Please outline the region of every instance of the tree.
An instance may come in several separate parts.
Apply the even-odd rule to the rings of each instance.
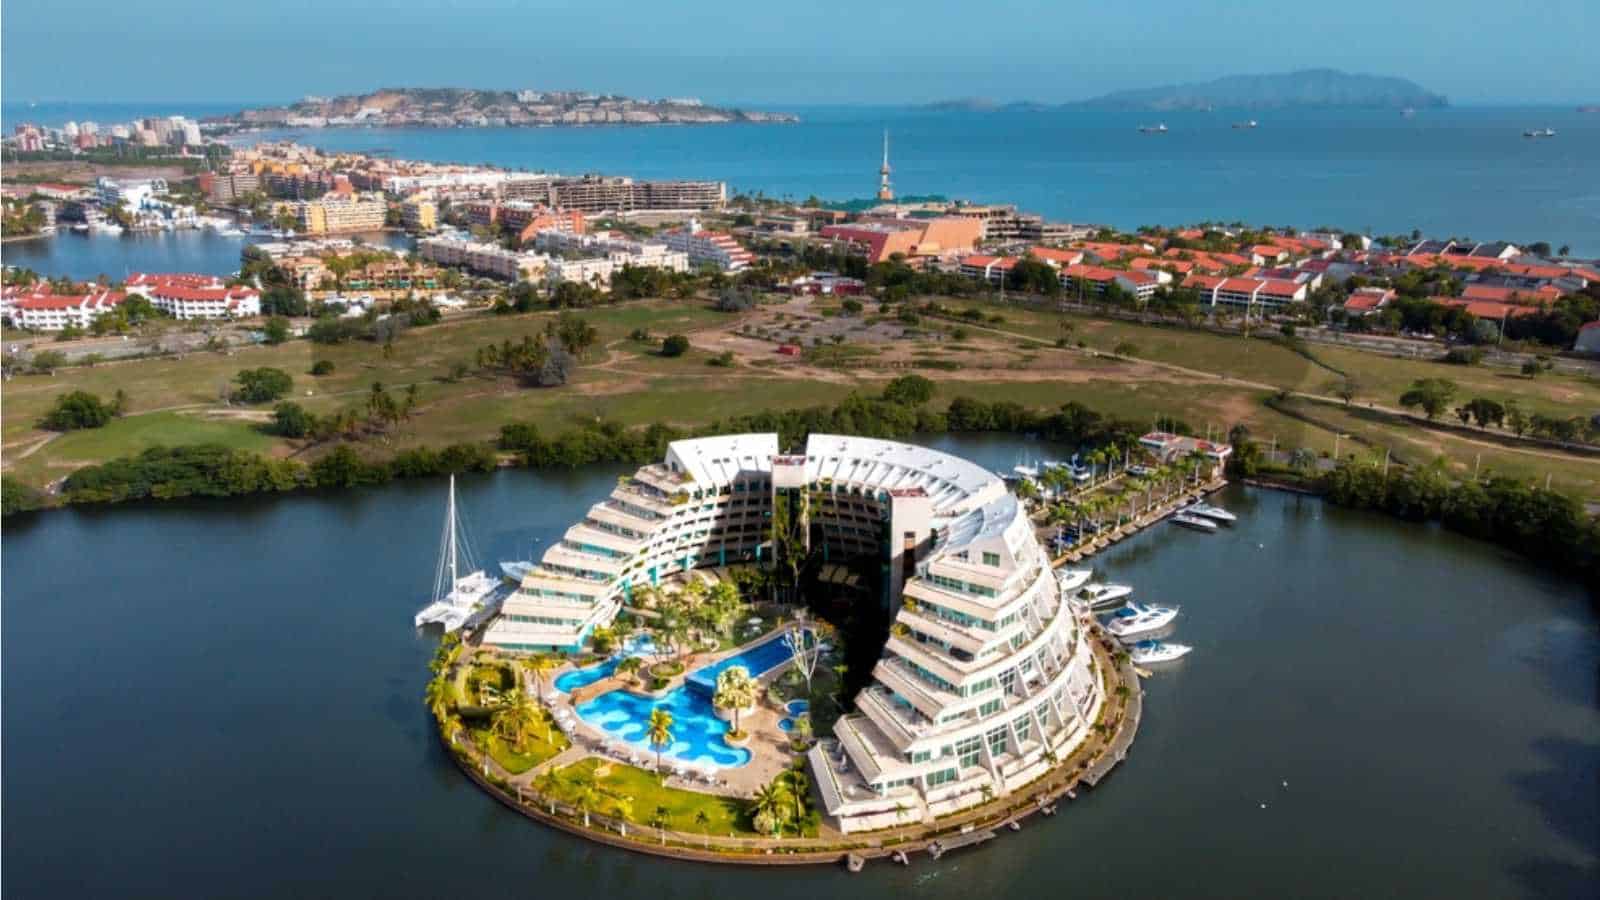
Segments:
[[[492,715],[495,733],[510,743],[513,748],[519,752],[524,749],[533,730],[542,720],[544,713],[521,688],[514,688],[505,693]]]
[[[651,712],[647,728],[647,739],[656,752],[656,759],[658,774],[661,770],[661,756],[664,749],[672,744],[673,736],[672,730],[674,722],[672,714],[667,710],[661,707],[655,707]]]
[[[241,370],[236,375],[234,380],[238,386],[229,397],[235,402],[251,404],[270,402],[279,398],[290,392],[292,388],[292,377],[281,369],[269,367]]]
[[[690,343],[687,337],[681,334],[675,334],[665,338],[662,343],[661,354],[666,357],[678,357],[683,355],[690,349]]]
[[[922,406],[932,399],[936,385],[929,379],[919,375],[911,374],[897,377],[886,385],[882,393],[882,398],[889,402],[909,406]]]
[[[1499,425],[1504,421],[1507,411],[1504,405],[1492,399],[1479,397],[1471,400],[1463,407],[1480,428],[1487,428],[1490,424]]]
[[[1429,421],[1436,419],[1438,415],[1448,409],[1457,392],[1457,385],[1448,379],[1426,378],[1414,381],[1408,390],[1400,396],[1399,401],[1404,408],[1420,407]]]
[[[1531,359],[1524,362],[1521,366],[1521,374],[1529,378],[1534,378],[1538,376],[1543,369],[1540,363],[1536,360]]]
[[[751,812],[753,822],[758,831],[770,831],[775,837],[781,834],[782,823],[787,814],[788,799],[775,778],[774,782],[764,785],[756,791],[752,798]]]
[[[335,364],[330,360],[323,359],[315,362],[310,368],[309,373],[313,376],[322,376],[332,374],[335,370]]]
[[[274,406],[274,418],[270,429],[273,433],[284,437],[295,438],[304,437],[312,431],[315,425],[315,418],[300,405],[291,401],[283,401]]]
[[[713,699],[714,705],[720,708],[731,710],[733,714],[732,731],[740,734],[740,712],[755,702],[756,684],[750,677],[748,669],[743,666],[731,666],[718,675]]]
[[[58,397],[56,403],[40,422],[40,427],[56,431],[100,428],[107,424],[115,415],[114,407],[105,403],[98,397],[85,391],[76,390]]]
[[[277,345],[285,342],[290,338],[289,320],[281,316],[272,316],[267,319],[263,327],[264,342],[269,345]]]

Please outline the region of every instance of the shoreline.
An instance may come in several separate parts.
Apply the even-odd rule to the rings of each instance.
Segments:
[[[1130,661],[1116,662],[1111,653],[1116,641],[1096,624],[1092,650],[1106,671],[1107,697],[1118,697],[1114,730],[1102,736],[1089,757],[1079,759],[1077,751],[1014,793],[946,816],[944,821],[925,826],[906,826],[912,833],[889,843],[884,840],[899,829],[841,835],[847,839],[832,845],[814,846],[814,838],[725,837],[696,834],[700,841],[661,838],[661,831],[648,825],[628,822],[616,831],[594,823],[612,819],[589,811],[590,825],[583,825],[584,812],[573,808],[571,818],[550,810],[562,807],[519,789],[513,794],[496,782],[501,776],[486,774],[492,764],[484,750],[475,759],[470,741],[453,744],[434,720],[434,733],[451,760],[475,784],[503,806],[536,822],[590,841],[645,855],[709,864],[749,866],[811,866],[843,864],[854,874],[868,861],[905,857],[908,866],[913,854],[928,852],[935,845],[949,844],[934,855],[982,843],[1020,829],[1029,818],[1054,816],[1062,799],[1073,800],[1079,787],[1095,788],[1125,760],[1142,720],[1142,689],[1137,671]],[[720,851],[709,846],[729,839],[740,843]],[[786,839],[797,846],[785,850]],[[735,849],[747,841],[749,849]]]

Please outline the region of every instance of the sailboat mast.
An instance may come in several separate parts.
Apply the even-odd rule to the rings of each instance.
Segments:
[[[450,485],[448,506],[449,556],[450,588],[454,590],[457,579],[457,526],[455,502],[455,482],[453,473],[450,477]]]

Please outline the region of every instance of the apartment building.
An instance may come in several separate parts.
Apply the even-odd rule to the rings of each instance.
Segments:
[[[472,272],[512,281],[535,279],[544,273],[551,260],[546,255],[530,252],[509,250],[496,244],[441,237],[418,240],[417,253],[421,258],[440,265],[465,268]]]
[[[386,222],[387,204],[381,195],[370,194],[351,197],[329,196],[316,200],[295,202],[290,208],[296,219],[296,230],[303,235],[314,235],[382,230]]]
[[[111,312],[126,299],[126,294],[118,291],[94,290],[86,294],[33,294],[19,297],[11,302],[8,315],[12,325],[18,328],[41,331],[59,331],[69,327],[88,328],[97,317]]]
[[[687,228],[669,231],[658,237],[669,248],[686,254],[691,265],[695,267],[710,265],[724,272],[738,272],[748,268],[754,260],[754,256],[727,233],[700,229],[697,222],[691,221]]]
[[[400,203],[400,212],[402,224],[408,231],[422,233],[435,231],[438,227],[438,208],[431,198],[419,194],[408,198]]]

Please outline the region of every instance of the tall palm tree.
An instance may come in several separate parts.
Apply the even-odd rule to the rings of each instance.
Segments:
[[[666,841],[665,836],[665,825],[667,824],[669,809],[663,805],[658,805],[653,813],[650,824],[654,827],[657,827],[660,838],[660,843],[664,846]]]
[[[672,714],[667,710],[661,707],[656,707],[651,712],[647,730],[647,738],[656,752],[657,771],[660,772],[662,751],[672,743],[673,737],[672,730],[674,722]]]
[[[512,744],[513,748],[520,752],[525,748],[527,739],[533,728],[542,722],[544,713],[521,688],[517,687],[506,693],[493,714],[493,722],[495,733]]]
[[[810,784],[809,779],[803,768],[795,766],[789,768],[779,777],[783,783],[784,790],[789,794],[794,806],[794,818],[797,829],[804,816],[804,808]]]
[[[574,805],[582,812],[585,828],[591,825],[591,812],[601,796],[592,772],[581,770],[570,773],[568,780],[568,786]]]
[[[453,704],[453,694],[450,684],[442,671],[439,675],[429,681],[425,689],[425,699],[431,712],[436,720],[442,720],[448,712]]]
[[[705,844],[709,850],[709,833],[710,817],[703,808],[696,811],[694,818],[694,824],[706,835]]]

